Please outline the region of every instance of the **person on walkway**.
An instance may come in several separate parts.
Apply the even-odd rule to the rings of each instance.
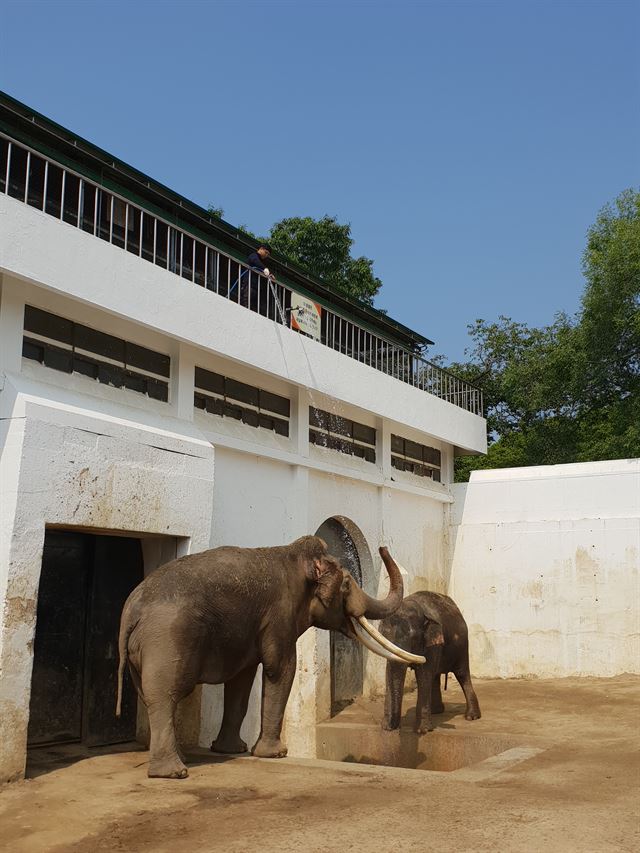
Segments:
[[[246,262],[250,269],[244,269],[240,276],[240,288],[239,303],[245,307],[249,307],[251,310],[258,311],[258,304],[260,308],[260,313],[266,314],[268,281],[274,281],[274,277],[266,265],[272,251],[268,244],[260,244],[255,251],[249,255]],[[262,275],[256,275],[252,270],[256,270]]]

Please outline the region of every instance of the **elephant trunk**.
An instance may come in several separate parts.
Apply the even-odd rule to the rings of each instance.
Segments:
[[[383,546],[378,550],[385,565],[390,581],[390,591],[386,598],[381,601],[368,596],[361,588],[353,585],[347,604],[348,615],[358,618],[364,616],[370,619],[382,619],[392,614],[399,606],[403,597],[403,581],[401,573],[396,563],[390,555],[387,548]]]

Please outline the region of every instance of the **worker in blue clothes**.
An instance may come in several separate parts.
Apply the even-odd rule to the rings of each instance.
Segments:
[[[267,278],[273,282],[274,278],[266,264],[271,254],[271,247],[267,244],[260,244],[255,251],[249,255],[246,262],[249,268],[242,271],[240,278],[240,286],[239,303],[256,311],[258,310],[258,295],[260,292],[260,307],[266,306]],[[252,270],[256,270],[262,275],[256,275]]]

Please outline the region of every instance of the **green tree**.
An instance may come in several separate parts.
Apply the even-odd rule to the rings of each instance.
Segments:
[[[552,325],[534,329],[503,316],[494,324],[479,320],[469,327],[472,340],[468,361],[450,368],[484,388],[490,448],[487,457],[462,457],[457,461],[456,478],[464,481],[474,469],[596,460],[640,456],[640,193],[629,189],[601,211],[594,225],[589,230],[583,260],[585,284],[580,310],[574,318],[558,313]]]
[[[333,217],[326,216],[317,220],[310,217],[295,217],[283,219],[272,226],[269,238],[270,245],[278,252],[347,295],[371,304],[383,283],[373,274],[373,261],[365,257],[352,258],[351,253],[353,243],[350,224],[341,224]]]

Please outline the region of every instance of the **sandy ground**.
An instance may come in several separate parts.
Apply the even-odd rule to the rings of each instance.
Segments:
[[[192,755],[189,779],[182,781],[148,780],[145,751],[95,754],[72,763],[44,761],[44,752],[29,767],[33,778],[0,788],[0,849],[10,851],[78,851],[226,851],[233,853],[257,850],[266,853],[356,851],[527,851],[640,851],[640,677],[622,676],[610,679],[496,680],[475,681],[484,718],[473,722],[464,721],[462,697],[455,684],[445,695],[446,713],[435,719],[443,731],[510,734],[542,749],[535,756],[498,770],[489,764],[473,772],[440,773],[305,760],[218,759],[204,751]],[[409,719],[416,694],[404,697]],[[367,704],[366,710],[374,715],[380,710]]]

